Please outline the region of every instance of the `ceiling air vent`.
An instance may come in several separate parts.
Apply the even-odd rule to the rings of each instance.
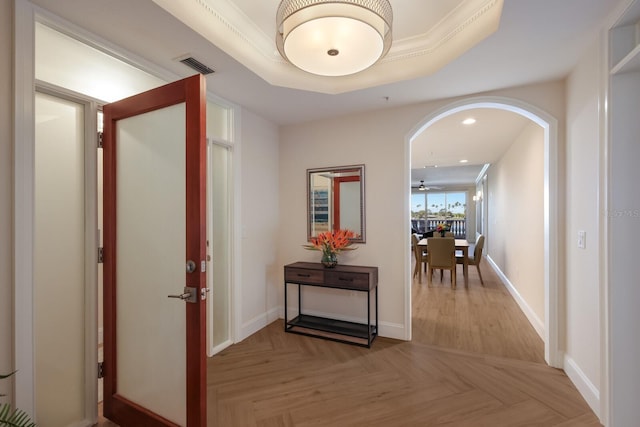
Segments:
[[[192,57],[189,56],[179,60],[182,63],[186,65],[200,73],[204,75],[210,74],[215,72],[214,70]]]

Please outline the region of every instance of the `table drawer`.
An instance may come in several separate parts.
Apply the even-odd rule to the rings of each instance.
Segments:
[[[324,280],[327,286],[347,289],[360,290],[368,290],[370,287],[370,275],[366,273],[332,271],[326,271]]]
[[[298,268],[291,268],[287,267],[285,270],[285,282],[295,283],[324,284],[324,273],[322,270],[318,270]]]

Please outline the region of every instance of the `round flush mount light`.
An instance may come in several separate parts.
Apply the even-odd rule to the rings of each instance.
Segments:
[[[463,124],[466,125],[471,125],[475,123],[476,123],[476,119],[470,117],[462,121]]]
[[[325,76],[341,76],[353,74],[365,70],[374,64],[388,52],[392,42],[391,31],[393,15],[389,0],[282,0],[277,10],[276,19],[277,30],[276,44],[281,56],[298,68],[313,74]]]

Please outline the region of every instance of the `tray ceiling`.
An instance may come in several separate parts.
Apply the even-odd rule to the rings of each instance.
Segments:
[[[272,85],[330,94],[343,93],[421,77],[434,73],[497,30],[502,10],[503,0],[458,0],[454,1],[428,0],[413,1],[410,6],[401,0],[390,0],[394,11],[393,32],[393,44],[388,54],[372,67],[357,74],[339,77],[326,77],[309,74],[291,65],[280,56],[275,46],[275,13],[280,0],[186,0],[179,2],[172,0],[152,0],[158,5]]]

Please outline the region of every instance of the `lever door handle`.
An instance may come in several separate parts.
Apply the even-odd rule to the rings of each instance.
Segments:
[[[182,294],[172,295],[168,295],[168,298],[173,298],[182,300],[191,303],[196,303],[198,300],[197,292],[195,287],[184,287],[183,292]]]
[[[191,293],[190,292],[186,292],[178,295],[168,295],[168,298],[174,298],[183,300],[187,300],[191,295]]]

